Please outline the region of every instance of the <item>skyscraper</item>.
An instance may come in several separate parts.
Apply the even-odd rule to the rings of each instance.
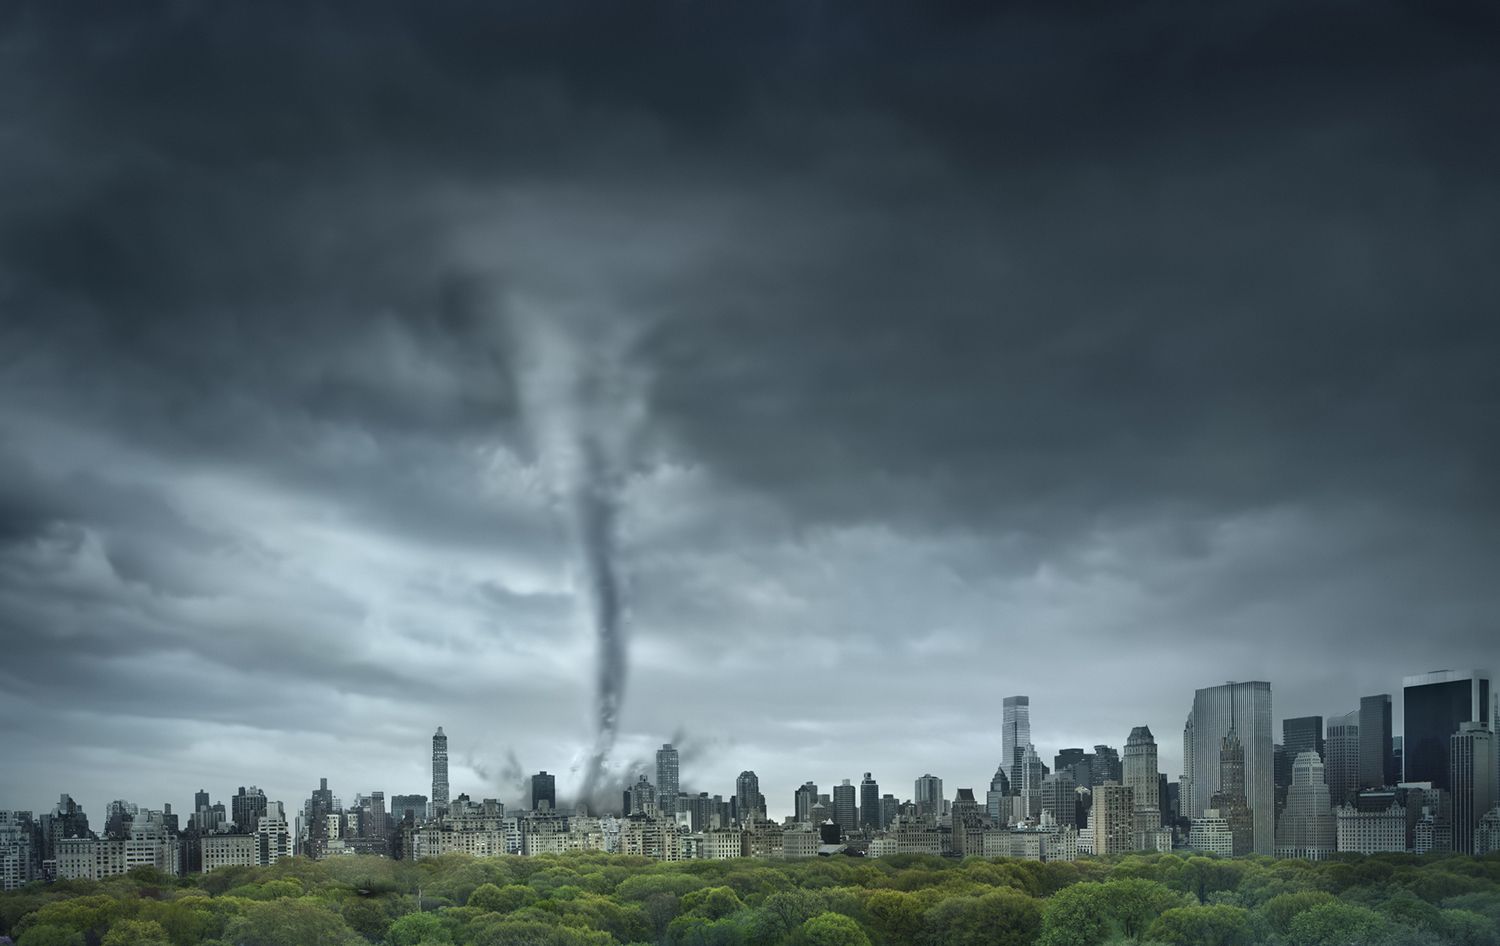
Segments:
[[[1031,740],[1029,713],[1029,696],[1008,696],[1002,700],[1003,723],[1002,736],[1002,746],[1003,762],[1012,791],[1017,791],[1021,781],[1019,768],[1022,753]]]
[[[556,810],[556,797],[555,776],[544,770],[535,774],[531,778],[531,811]]]
[[[1272,854],[1274,847],[1274,796],[1272,747],[1272,692],[1269,682],[1254,681],[1228,684],[1197,690],[1184,736],[1185,766],[1183,790],[1187,817],[1199,818],[1220,786],[1221,777],[1220,754],[1224,738],[1233,726],[1243,749],[1244,789],[1252,823],[1252,847],[1255,853]]]
[[[880,793],[878,784],[870,772],[865,772],[860,786],[859,809],[859,822],[861,826],[871,830],[879,830],[885,827],[882,820],[882,811],[880,801]]]
[[[856,790],[848,779],[844,779],[841,784],[834,787],[832,795],[833,799],[833,820],[846,835],[857,829]]]
[[[1359,788],[1380,788],[1396,784],[1401,778],[1396,770],[1392,742],[1392,703],[1390,694],[1379,694],[1360,698],[1360,765]]]
[[[765,812],[764,798],[759,789],[758,777],[754,771],[745,770],[736,778],[736,815],[742,824],[747,824],[757,816],[763,817]]]
[[[1140,832],[1153,830],[1161,826],[1160,774],[1158,770],[1158,754],[1153,735],[1148,726],[1138,726],[1133,728],[1127,740],[1122,761],[1123,783],[1132,789],[1136,807],[1135,820],[1135,831]]]
[[[447,738],[440,725],[432,739],[432,794],[431,803],[434,816],[441,816],[447,812],[449,805],[448,757]]]
[[[1009,813],[1008,798],[1010,794],[1008,778],[1003,763],[997,769],[990,783],[986,796],[986,814],[994,825],[1003,825],[1009,823]]]
[[[231,816],[240,834],[253,834],[261,816],[266,812],[267,799],[263,791],[255,786],[250,786],[248,790],[242,785],[237,794],[231,797]]]
[[[1449,789],[1450,767],[1449,760],[1450,740],[1464,722],[1473,721],[1488,723],[1490,716],[1490,682],[1488,672],[1480,670],[1453,671],[1446,670],[1408,676],[1403,679],[1403,746],[1404,782],[1430,781],[1435,788]]]
[[[1092,764],[1093,756],[1082,748],[1063,748],[1055,755],[1053,771],[1058,772],[1067,771],[1073,778],[1076,785],[1087,788],[1092,786]]]
[[[1481,819],[1496,803],[1496,760],[1495,735],[1483,722],[1465,722],[1451,738],[1450,749],[1453,847],[1456,852],[1475,854],[1474,833]]]
[[[668,742],[656,751],[656,787],[658,794],[657,808],[661,815],[669,819],[676,814],[679,791],[679,752]]]
[[[1332,855],[1336,850],[1337,824],[1330,802],[1329,789],[1324,777],[1324,764],[1315,751],[1307,750],[1297,756],[1292,766],[1292,783],[1289,789],[1286,807],[1277,825],[1276,857],[1321,860]]]
[[[1015,793],[1025,801],[1025,816],[1029,819],[1039,818],[1041,810],[1041,795],[1044,766],[1033,745],[1027,743],[1020,757],[1019,770],[1021,780],[1019,790]]]
[[[811,823],[811,813],[818,796],[818,787],[814,782],[808,781],[794,791],[794,810],[795,820],[800,823]]]
[[[1340,806],[1350,801],[1359,788],[1361,732],[1359,711],[1353,711],[1343,715],[1330,717],[1327,722],[1327,732],[1325,762],[1325,774],[1333,806]]]
[[[913,800],[917,808],[918,815],[926,815],[934,818],[941,817],[944,797],[941,779],[930,774],[924,774],[915,781]]]
[[[1316,752],[1321,760],[1326,761],[1324,737],[1324,720],[1321,715],[1287,718],[1282,722],[1283,734],[1282,744],[1289,761],[1289,768],[1302,753],[1308,751]]]
[[[1194,774],[1196,767],[1196,758],[1195,754],[1197,741],[1192,712],[1190,712],[1184,726],[1183,737],[1183,769],[1178,782],[1179,815],[1189,820],[1200,817],[1204,811],[1196,805],[1199,799],[1195,792]]]
[[[1242,856],[1253,852],[1254,836],[1254,824],[1245,789],[1245,755],[1243,743],[1233,725],[1221,741],[1219,756],[1220,762],[1219,790],[1211,797],[1209,807],[1218,811],[1227,823],[1232,840],[1230,856]]]
[[[1101,744],[1094,746],[1094,751],[1091,756],[1092,784],[1102,784],[1109,781],[1123,782],[1123,770],[1119,752],[1111,746]]]
[[[1076,784],[1070,772],[1065,770],[1060,772],[1054,772],[1043,778],[1041,790],[1041,808],[1044,819],[1049,818],[1058,825],[1076,827],[1077,823],[1077,797]]]

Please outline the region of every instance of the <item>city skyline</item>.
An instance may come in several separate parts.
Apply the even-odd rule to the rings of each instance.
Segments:
[[[430,736],[431,750],[426,756],[425,782],[417,785],[339,785],[340,776],[321,773],[308,780],[310,784],[315,779],[334,783],[329,787],[343,798],[351,798],[374,791],[383,792],[386,798],[409,794],[420,794],[436,804],[439,797],[439,785],[452,799],[464,794],[474,802],[492,796],[509,808],[530,809],[535,777],[539,774],[554,784],[559,774],[547,768],[531,769],[517,773],[492,793],[488,782],[478,786],[452,785],[448,773],[447,736],[442,725]],[[73,798],[84,811],[104,811],[109,803],[123,799],[150,808],[165,803],[173,805],[175,810],[191,812],[193,805],[177,805],[188,793],[187,788],[173,788],[160,797],[147,794],[136,797],[127,793],[106,791],[93,801],[88,796],[64,787],[53,793],[53,797],[41,799],[29,806],[16,799],[1,798],[10,808],[40,811],[49,810],[58,794]],[[812,782],[829,795],[847,776],[821,770],[798,782],[788,783],[783,793],[779,781],[771,793],[765,792],[766,776],[751,766],[740,771],[755,773],[767,802],[767,813],[774,821],[795,813],[793,794],[806,782]],[[635,767],[618,767],[609,783],[611,790],[626,790],[643,775],[656,787],[664,752],[668,753],[670,770],[680,769],[681,747],[669,742],[655,746],[649,759],[643,759]],[[1183,757],[1181,739],[1168,737],[1150,742],[1152,750],[1149,756],[1163,780],[1175,783],[1186,774],[1180,763]],[[682,792],[692,794],[703,792],[728,798],[736,794],[736,776],[721,780],[710,774],[695,775],[690,769],[685,777],[678,773]],[[1490,674],[1486,667],[1469,670],[1430,671],[1417,675],[1404,675],[1406,685],[1419,684],[1433,678],[1484,679],[1488,685]],[[984,792],[989,784],[989,777],[972,783],[933,771],[922,776],[933,775],[942,783],[945,802],[962,789]],[[560,807],[569,808],[577,801],[577,787],[581,784],[582,773],[576,769],[561,779],[561,785],[555,789]],[[1131,739],[1144,729],[1143,736],[1150,740],[1150,726],[1132,726],[1124,738],[1100,743],[1088,741],[1081,745],[1088,747],[1109,746],[1125,758]],[[1271,689],[1273,724],[1268,742],[1281,749],[1283,722],[1302,723],[1307,717],[1283,717],[1274,707],[1274,684]],[[848,778],[851,783],[859,775],[871,775],[889,792],[891,787],[905,784],[911,780],[922,781],[916,776],[907,777],[904,773],[882,774],[878,771],[866,770]],[[267,797],[292,807],[305,789],[289,785],[281,794],[263,789]],[[1070,744],[1053,747],[1044,745],[1036,746],[1039,757],[1050,772],[1055,773],[1052,757],[1063,750],[1073,748]],[[232,798],[231,790],[214,785],[199,785],[197,790],[205,790],[213,797]],[[1391,695],[1397,721],[1401,720],[1402,687]],[[236,782],[237,787],[260,784],[247,774]],[[915,793],[908,796],[897,790],[897,800],[917,800]],[[1500,702],[1499,693],[1485,707],[1492,711]],[[1203,807],[1207,807],[1207,796],[1217,787],[1212,785],[1204,792]],[[1242,686],[1255,681],[1228,681],[1229,685]],[[1027,701],[1023,705],[1030,705],[1029,695],[1018,695],[1013,698]],[[1175,758],[1179,761],[1175,768],[1168,764],[1167,758]],[[1329,727],[1340,721],[1329,715]],[[1218,690],[1224,686],[1215,684],[1205,689]],[[1004,753],[997,745],[997,761]],[[1130,784],[1130,775],[1124,775],[1124,784]],[[1020,786],[1012,786],[1012,793],[1020,792]],[[602,810],[611,811],[616,809],[607,804]],[[1229,703],[1220,712],[1229,714]],[[1319,765],[1329,765],[1326,757]],[[1216,759],[1209,768],[1218,767]],[[1243,735],[1245,729],[1242,724],[1239,729]],[[1190,804],[1185,796],[1184,805]],[[1029,745],[1036,745],[1034,738]]]
[[[1028,695],[1029,740],[1045,764],[1059,748],[1114,746],[1146,726],[1174,780],[1194,692],[1233,680],[1271,683],[1273,740],[1283,718],[1364,716],[1363,697],[1390,693],[1393,734],[1403,734],[1402,678],[1442,667],[1500,669],[1500,319],[1500,124],[1486,83],[1499,77],[1483,14],[1396,4],[1111,5],[1089,10],[965,3],[849,9],[779,0],[733,8],[672,2],[248,7],[87,1],[19,4],[0,52],[0,807],[47,809],[65,791],[95,810],[116,797],[146,805],[253,784],[290,803],[328,777],[339,792],[429,793],[433,732],[445,726],[450,793],[519,799],[531,773],[555,773],[559,799],[589,783],[611,803],[673,743],[683,788],[729,794],[748,769],[778,812],[809,777],[825,789],[868,772],[893,794],[927,773],[982,797],[1002,760],[1004,697]],[[1446,722],[1407,749],[1442,764]],[[1267,768],[1246,744],[1247,775]]]

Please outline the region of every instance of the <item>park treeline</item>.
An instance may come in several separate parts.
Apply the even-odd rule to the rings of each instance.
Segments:
[[[1186,946],[1396,946],[1404,944],[1500,945],[1500,857],[1384,855],[1318,862],[1149,855],[1065,863],[902,856],[878,859],[833,858],[780,862],[747,860],[662,863],[624,856],[583,854],[552,857],[436,858],[413,863],[368,857],[289,859],[267,868],[231,868],[180,879],[144,869],[109,881],[38,884],[0,895],[0,930],[22,946],[487,946],[608,946],[647,942],[667,946],[1088,946],[1159,943]]]

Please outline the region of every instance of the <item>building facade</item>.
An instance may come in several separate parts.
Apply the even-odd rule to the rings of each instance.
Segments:
[[[1272,695],[1270,683],[1262,681],[1226,684],[1197,690],[1185,736],[1185,756],[1192,769],[1186,773],[1182,790],[1189,805],[1188,816],[1195,818],[1211,806],[1211,799],[1220,789],[1220,752],[1224,737],[1234,726],[1244,750],[1244,790],[1251,823],[1251,844],[1253,852],[1271,855],[1274,848],[1274,791],[1272,749]]]
[[[1381,788],[1395,785],[1401,777],[1396,767],[1393,748],[1392,701],[1389,693],[1361,697],[1360,708],[1360,765],[1359,788]]]
[[[1017,695],[1002,698],[1002,745],[1003,765],[1012,788],[1020,784],[1019,768],[1022,754],[1031,741],[1031,734],[1029,714],[1029,696]]]
[[[1446,670],[1408,676],[1403,679],[1403,782],[1430,782],[1435,788],[1448,789],[1450,774],[1449,751],[1451,738],[1464,722],[1488,723],[1490,718],[1490,681],[1488,672],[1480,670]]]
[[[1452,803],[1453,848],[1460,853],[1474,854],[1475,833],[1483,816],[1497,804],[1496,789],[1495,735],[1485,723],[1467,722],[1450,739],[1450,788]]]
[[[1327,722],[1327,751],[1325,756],[1326,776],[1331,798],[1335,805],[1343,805],[1351,800],[1360,787],[1361,760],[1360,712],[1356,710],[1342,715],[1330,717]]]
[[[448,755],[447,738],[440,725],[432,738],[432,794],[431,801],[433,817],[439,817],[447,812],[449,804]]]
[[[1133,728],[1127,739],[1122,761],[1123,783],[1133,790],[1136,805],[1135,830],[1143,837],[1161,827],[1161,812],[1160,777],[1157,746],[1148,726],[1138,726]],[[1146,849],[1144,841],[1138,847]]]
[[[669,818],[677,812],[679,789],[680,763],[680,754],[671,743],[666,743],[656,753],[656,786],[658,793],[657,810]]]
[[[1096,855],[1103,856],[1128,853],[1136,849],[1136,834],[1134,822],[1135,805],[1134,792],[1130,787],[1114,783],[1095,786],[1092,793],[1093,802],[1090,821],[1093,838],[1093,850]]]
[[[1325,779],[1323,762],[1314,751],[1305,751],[1294,760],[1286,805],[1278,824],[1275,857],[1320,860],[1330,858],[1337,851],[1337,823],[1330,802],[1330,791]]]

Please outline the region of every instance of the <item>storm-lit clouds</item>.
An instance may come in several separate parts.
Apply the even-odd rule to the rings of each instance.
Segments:
[[[48,4],[17,9],[0,44],[0,720],[13,763],[0,769],[0,803],[35,808],[70,790],[95,812],[112,796],[153,804],[252,783],[295,803],[325,774],[338,793],[426,791],[425,741],[439,723],[451,736],[454,791],[510,793],[507,753],[574,786],[590,740],[594,650],[581,567],[526,383],[537,366],[518,325],[565,326],[582,352],[613,345],[640,397],[620,505],[631,656],[618,758],[634,759],[681,732],[684,787],[727,793],[739,769],[756,768],[775,809],[798,783],[874,774],[901,796],[923,771],[982,788],[998,758],[999,697],[1029,692],[1038,751],[1123,740],[1132,725],[1150,724],[1174,777],[1191,689],[1229,679],[1270,678],[1279,716],[1341,712],[1410,671],[1493,662],[1500,390],[1495,309],[1500,218],[1495,59],[1460,15],[1291,5],[1192,14],[1142,4],[1084,14],[846,11],[792,4],[725,11],[670,3],[610,11],[484,7],[215,12],[108,7],[66,23]]]

